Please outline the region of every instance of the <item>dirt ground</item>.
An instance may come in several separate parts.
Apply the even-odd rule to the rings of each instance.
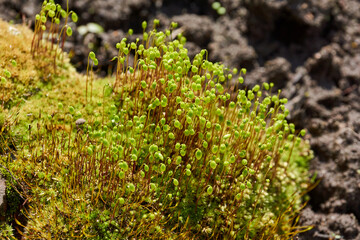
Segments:
[[[307,137],[315,154],[310,166],[312,174],[317,174],[317,178],[321,180],[318,186],[309,193],[311,200],[302,213],[300,223],[306,225],[315,225],[312,230],[299,236],[298,239],[360,239],[360,51],[360,0],[220,0],[220,5],[226,9],[226,14],[220,15],[211,7],[214,0],[70,0],[69,7],[79,15],[78,27],[94,21],[104,28],[104,33],[87,32],[81,36],[76,30],[65,47],[74,54],[72,61],[81,72],[86,66],[87,56],[90,50],[96,51],[101,67],[100,74],[106,75],[114,68],[109,60],[117,54],[115,46],[130,28],[134,28],[134,39],[142,33],[141,22],[146,19],[149,23],[155,18],[160,19],[161,27],[166,28],[172,20],[178,22],[181,30],[188,40],[187,47],[192,55],[204,48],[208,49],[210,61],[219,61],[231,67],[246,67],[248,71],[245,81],[248,86],[263,82],[274,82],[277,88],[283,89],[282,96],[289,98],[288,107],[291,113],[289,120],[295,123],[297,127],[308,129]],[[0,0],[0,18],[19,22],[32,20],[39,10],[41,2],[37,0]]]

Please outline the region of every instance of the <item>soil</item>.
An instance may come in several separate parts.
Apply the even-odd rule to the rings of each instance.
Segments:
[[[187,47],[192,56],[204,48],[209,50],[209,58],[213,61],[219,61],[230,67],[247,68],[248,72],[245,81],[248,87],[265,81],[274,82],[276,87],[282,90],[282,95],[290,100],[287,105],[291,113],[289,120],[295,123],[298,128],[308,128],[307,136],[316,157],[311,161],[310,171],[321,182],[310,194],[310,201],[301,214],[300,224],[315,226],[312,230],[299,235],[297,239],[360,239],[360,82],[360,0],[220,0],[221,5],[227,9],[225,15],[219,15],[211,6],[214,0],[116,0],[77,0],[69,2],[69,7],[79,15],[78,27],[94,21],[104,28],[104,33],[89,33],[81,36],[76,30],[65,46],[73,54],[72,61],[80,71],[86,70],[87,56],[90,50],[95,51],[100,63],[99,74],[104,75],[112,72],[113,66],[109,60],[117,54],[115,44],[125,37],[128,29],[133,28],[135,34],[129,38],[136,38],[142,33],[141,22],[146,19],[150,24],[154,18],[160,19],[161,28],[166,28],[172,20],[178,22],[181,30],[188,40]],[[31,22],[42,3],[37,0],[0,0],[0,19]]]

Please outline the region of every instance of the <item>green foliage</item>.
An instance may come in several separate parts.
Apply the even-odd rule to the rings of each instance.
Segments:
[[[115,45],[118,50],[116,75],[111,85],[106,85],[100,90],[102,99],[96,104],[88,100],[88,77],[92,86],[92,67],[97,61],[95,53],[89,52],[84,105],[73,102],[55,103],[56,113],[45,112],[37,119],[36,126],[23,133],[24,139],[17,144],[17,161],[4,160],[8,167],[31,191],[23,192],[23,197],[29,199],[29,211],[24,211],[28,221],[23,234],[25,238],[36,238],[143,239],[287,239],[305,229],[295,226],[296,218],[302,207],[301,198],[309,186],[306,170],[308,161],[311,156],[307,144],[299,136],[305,135],[305,131],[296,131],[294,125],[287,122],[285,118],[289,112],[284,105],[287,100],[271,94],[272,84],[255,85],[252,89],[244,88],[233,94],[226,86],[234,75],[243,83],[246,70],[229,69],[221,64],[208,61],[206,49],[190,59],[184,46],[185,40],[181,35],[172,41],[171,31],[178,25],[172,22],[170,28],[164,32],[154,29],[146,33],[147,22],[142,22],[143,38],[130,43],[125,38]],[[86,123],[76,124],[74,120],[87,115]],[[40,15],[38,22],[44,22],[43,16],[50,15],[45,3],[43,7],[48,15]],[[69,13],[59,10],[60,14],[67,17]]]

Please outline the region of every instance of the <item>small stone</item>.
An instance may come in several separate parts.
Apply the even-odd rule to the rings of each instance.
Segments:
[[[86,120],[82,118],[78,118],[80,119],[77,119],[75,123],[76,123],[76,127],[77,126],[83,125],[86,121]]]

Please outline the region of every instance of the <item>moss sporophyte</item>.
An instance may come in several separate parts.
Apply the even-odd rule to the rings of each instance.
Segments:
[[[31,52],[33,57],[44,56],[53,56],[53,63],[54,71],[56,71],[56,60],[61,57],[62,50],[67,36],[72,36],[72,28],[68,24],[69,15],[75,24],[78,20],[78,17],[76,13],[72,11],[69,11],[68,0],[67,0],[66,5],[66,10],[64,10],[60,4],[55,4],[54,0],[45,0],[42,5],[40,13],[36,15],[35,20],[35,26],[33,38],[31,46]],[[63,21],[63,25],[61,26],[61,21]],[[60,51],[59,46],[61,49]]]
[[[28,220],[21,234],[26,238],[42,238],[137,239],[287,239],[309,228],[296,226],[304,195],[310,184],[307,176],[307,162],[311,156],[308,144],[300,138],[306,131],[297,131],[294,125],[285,119],[289,112],[285,107],[286,99],[280,97],[280,93],[271,95],[272,84],[255,85],[251,90],[241,86],[247,69],[229,69],[221,64],[208,61],[206,50],[202,50],[191,60],[188,55],[188,51],[184,46],[186,38],[180,34],[173,40],[172,31],[178,24],[171,23],[170,29],[163,32],[156,29],[160,22],[154,19],[154,28],[147,32],[148,22],[143,22],[143,38],[130,43],[125,37],[115,45],[118,50],[116,75],[106,86],[94,88],[89,102],[87,85],[92,73],[91,67],[95,60],[95,53],[90,53],[88,59],[90,68],[84,81],[83,97],[75,98],[54,106],[51,112],[42,112],[26,133],[24,139],[17,144],[16,161],[1,157],[11,172],[25,183],[29,191],[22,193],[30,206],[22,211]],[[237,92],[227,85],[234,76],[238,79]],[[49,15],[49,9],[44,4],[40,17]],[[44,53],[36,43],[33,48],[39,56]],[[75,126],[75,120],[81,118],[87,120]],[[89,83],[99,84],[101,80],[93,81]]]

